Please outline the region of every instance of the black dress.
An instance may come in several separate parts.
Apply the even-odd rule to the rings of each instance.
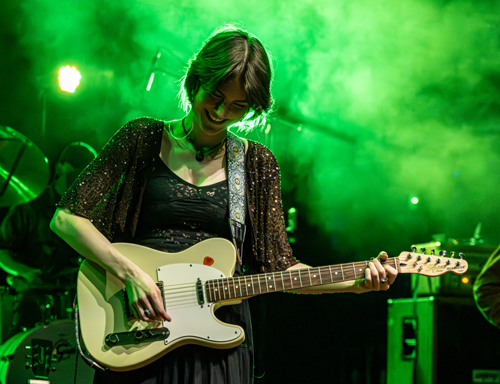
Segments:
[[[178,252],[206,239],[214,237],[231,238],[228,220],[229,215],[228,204],[228,183],[224,181],[201,187],[185,182],[174,173],[157,157],[148,170],[148,182],[143,196],[140,216],[134,243],[169,252]],[[192,345],[179,347],[155,362],[137,370],[125,372],[96,372],[94,383],[150,384],[159,383],[220,384],[218,383],[245,384],[253,382],[253,348],[249,309],[247,300],[241,304],[221,307],[216,313],[217,317],[224,322],[240,325],[245,330],[246,340],[236,348],[221,350]],[[241,274],[241,267],[237,265],[235,275]]]

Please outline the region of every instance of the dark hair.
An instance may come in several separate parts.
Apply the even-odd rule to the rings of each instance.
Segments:
[[[185,76],[181,79],[182,84],[180,92],[181,104],[184,110],[188,112],[192,106],[196,94],[201,87],[209,93],[213,92],[227,79],[234,76],[241,78],[249,105],[249,112],[243,121],[252,121],[256,123],[263,119],[272,110],[273,102],[271,91],[272,81],[272,63],[269,54],[260,41],[252,34],[232,25],[228,25],[215,30],[203,44],[200,50],[188,63],[188,67]]]

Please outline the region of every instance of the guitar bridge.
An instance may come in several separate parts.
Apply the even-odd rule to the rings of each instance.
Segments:
[[[110,347],[121,345],[126,345],[147,343],[155,341],[164,341],[169,337],[170,333],[169,329],[162,327],[163,328],[148,329],[140,331],[134,331],[108,334],[105,338],[105,343]]]

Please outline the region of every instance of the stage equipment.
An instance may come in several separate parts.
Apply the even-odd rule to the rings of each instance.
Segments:
[[[18,384],[35,383],[65,384],[73,382],[75,374],[76,352],[75,326],[73,321],[66,320],[55,322],[17,334],[0,346],[0,383]]]
[[[58,73],[59,74],[58,78],[60,89],[65,92],[74,93],[76,89],[79,85],[82,77],[80,73],[76,67],[67,65],[69,66],[61,67]]]
[[[498,345],[500,345],[500,331],[486,321],[476,307],[472,298],[463,298],[459,297],[445,298],[431,296],[423,298],[388,300],[388,307],[387,384],[471,383],[500,383],[500,360],[498,356]]]
[[[26,203],[37,197],[47,186],[49,179],[49,167],[48,160],[40,149],[29,139],[20,133],[9,127],[0,126],[0,207]]]

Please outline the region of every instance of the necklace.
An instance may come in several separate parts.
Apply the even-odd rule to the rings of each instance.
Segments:
[[[184,127],[184,122],[185,116],[182,120],[182,126],[184,130],[185,134],[185,136],[183,137],[177,137],[175,136],[173,130],[173,126],[171,122],[169,125],[169,130],[166,132],[169,133],[175,140],[179,141],[184,139],[188,137],[188,135],[192,132],[193,128],[193,127],[190,128],[192,129],[188,132],[187,133]]]
[[[205,150],[201,149],[196,152],[195,157],[196,161],[201,162],[205,159],[204,158],[205,154],[210,152],[222,144],[226,141],[227,137],[221,141],[221,142],[214,146],[210,148]],[[193,145],[194,147],[194,143],[190,136],[188,135],[192,132],[193,128],[192,127],[188,134],[188,131],[187,133],[184,123],[184,119],[182,119],[182,124],[183,130],[185,134],[185,139],[187,136],[187,138]]]

